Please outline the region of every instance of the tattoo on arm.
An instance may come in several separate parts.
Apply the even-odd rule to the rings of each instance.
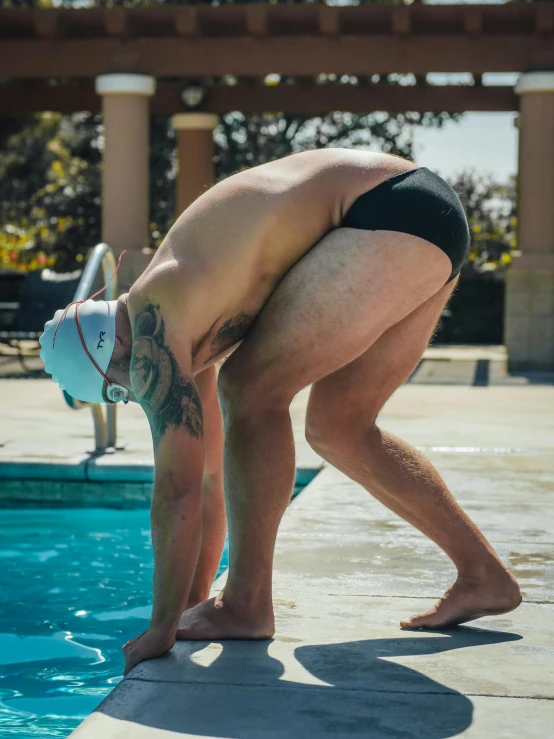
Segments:
[[[134,320],[133,349],[130,369],[132,386],[137,400],[145,410],[151,425],[155,449],[168,429],[184,428],[192,436],[198,439],[203,437],[203,421],[200,397],[192,381],[181,374],[178,363],[165,338],[165,324],[158,305],[147,303],[140,311]]]

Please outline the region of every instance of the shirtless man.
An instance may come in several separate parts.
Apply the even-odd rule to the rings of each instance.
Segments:
[[[149,629],[125,645],[126,672],[143,660],[163,655],[179,639],[265,639],[273,636],[272,563],[278,525],[291,496],[295,475],[295,457],[289,406],[297,392],[311,384],[305,436],[316,452],[433,540],[450,557],[459,572],[455,583],[431,610],[400,622],[403,629],[442,628],[516,608],[522,600],[517,583],[475,525],[463,512],[431,463],[413,447],[376,425],[380,409],[416,366],[455,286],[470,243],[467,223],[457,196],[440,177],[399,157],[340,149],[300,153],[231,176],[202,195],[179,217],[143,274],[117,302],[89,301],[57,313],[40,341],[47,372],[75,398],[93,401],[135,400],[143,406],[151,426],[155,453],[155,480],[151,514],[155,564],[153,610]],[[207,601],[225,537],[224,481],[230,541],[230,567],[225,590]],[[231,353],[218,375],[214,364]]]

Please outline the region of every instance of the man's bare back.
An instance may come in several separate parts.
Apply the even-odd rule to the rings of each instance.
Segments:
[[[416,168],[413,163],[395,156],[341,149],[326,149],[297,154],[238,173],[215,185],[190,206],[174,224],[149,266],[133,287],[132,292],[156,293],[163,291],[165,304],[181,316],[184,334],[191,343],[193,376],[224,356],[241,341],[277,284],[293,265],[328,232],[339,227],[343,217],[357,197],[395,175]]]

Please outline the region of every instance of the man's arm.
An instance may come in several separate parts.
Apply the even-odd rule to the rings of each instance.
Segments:
[[[218,569],[225,540],[226,530],[226,519],[223,489],[223,449],[224,437],[222,417],[217,391],[217,372],[216,365],[212,365],[196,376],[195,380],[202,404],[204,425],[205,459],[202,493],[202,538],[200,552],[188,601],[187,609],[208,598],[211,587]]]
[[[153,610],[149,630],[126,645],[127,671],[140,661],[163,654],[173,645],[180,616],[186,605],[200,549],[202,518],[202,486],[204,462],[203,415],[199,393],[192,379],[190,349],[169,334],[161,306],[148,301],[142,301],[139,308],[130,307],[130,316],[133,333],[133,345],[130,371],[132,391],[145,411],[152,431],[155,461],[155,478],[151,514],[154,561]]]

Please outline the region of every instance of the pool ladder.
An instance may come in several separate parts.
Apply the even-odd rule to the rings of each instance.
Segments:
[[[94,424],[95,447],[94,454],[97,455],[115,452],[117,439],[117,404],[107,404],[105,417],[102,408],[102,404],[83,402],[72,397],[66,391],[62,391],[67,405],[75,411],[88,406],[91,410]],[[99,243],[92,249],[73,299],[75,301],[86,300],[91,293],[96,278],[100,269],[102,270],[104,283],[108,282],[116,270],[116,262],[114,254],[109,245],[105,243]],[[117,273],[105,291],[105,300],[115,300],[118,296]]]

